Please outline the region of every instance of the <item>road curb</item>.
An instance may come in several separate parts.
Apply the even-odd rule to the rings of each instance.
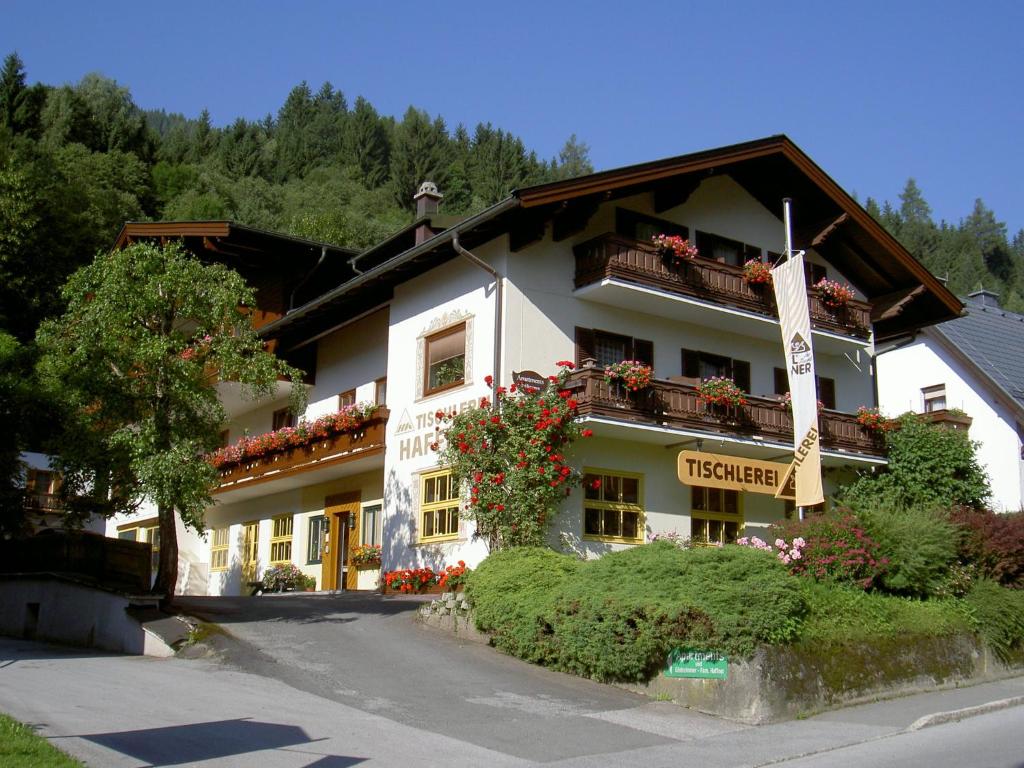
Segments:
[[[924,728],[965,719],[1017,706],[1024,704],[1024,696],[1015,696],[978,705],[955,710],[934,713],[921,717],[905,729],[906,732],[918,731]]]

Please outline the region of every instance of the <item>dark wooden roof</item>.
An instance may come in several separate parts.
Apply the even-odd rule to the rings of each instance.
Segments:
[[[704,179],[721,173],[730,176],[781,221],[783,197],[793,200],[794,247],[815,249],[868,297],[874,308],[872,317],[877,339],[891,338],[959,316],[964,305],[830,177],[784,135],[606,171],[572,179],[515,190],[509,198],[440,232],[417,246],[409,235],[415,224],[354,259],[361,273],[268,326],[267,334],[282,337],[287,345],[313,336],[390,299],[396,285],[455,257],[451,237],[457,232],[464,246],[470,248],[507,233],[513,253],[542,237],[549,222],[556,242],[582,230],[601,202],[651,192],[657,212],[683,204]]]

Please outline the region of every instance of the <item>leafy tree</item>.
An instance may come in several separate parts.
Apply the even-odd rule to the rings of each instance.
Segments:
[[[28,133],[34,136],[38,135],[40,116],[46,97],[46,87],[40,84],[29,87],[26,83],[26,78],[23,63],[16,53],[11,53],[5,59],[0,75],[0,126],[6,127],[13,133]]]
[[[585,143],[578,140],[576,134],[572,134],[565,143],[559,153],[556,175],[558,179],[567,179],[589,174],[595,172],[589,157],[589,146]]]
[[[543,546],[549,525],[569,490],[581,482],[581,476],[568,463],[565,455],[577,439],[591,433],[581,428],[576,418],[577,402],[564,387],[571,368],[571,363],[560,362],[560,372],[540,391],[507,391],[500,386],[497,391],[499,408],[493,411],[485,397],[478,406],[456,413],[437,411],[437,421],[445,424],[442,434],[444,445],[435,444],[435,450],[440,450],[441,463],[452,468],[454,485],[470,489],[470,501],[464,516],[476,522],[477,536],[485,539],[491,551],[514,546]]]
[[[896,428],[885,433],[888,452],[888,464],[882,468],[862,473],[859,478],[840,492],[839,499],[854,506],[897,508],[917,507],[943,509],[958,505],[983,507],[991,495],[987,477],[976,456],[977,445],[964,432],[935,425],[913,414],[906,414],[898,419]]]
[[[0,441],[0,538],[26,533],[26,520],[24,502],[23,466],[20,457],[21,452],[30,448],[38,436],[33,430],[34,425],[38,424],[43,411],[32,371],[33,360],[31,348],[22,345],[11,335],[0,330],[0,434],[4,435]]]
[[[73,274],[63,291],[67,312],[42,324],[37,338],[43,354],[40,364],[41,379],[59,395],[69,410],[68,434],[59,441],[58,468],[62,471],[69,509],[78,514],[129,511],[145,497],[157,506],[161,539],[160,562],[154,590],[171,598],[176,587],[178,552],[175,530],[175,511],[186,525],[203,531],[203,513],[218,476],[203,454],[218,446],[218,432],[225,418],[211,371],[224,380],[241,382],[256,397],[274,391],[279,375],[292,379],[293,409],[302,410],[304,393],[299,372],[266,352],[248,321],[245,308],[254,304],[254,294],[238,274],[220,264],[204,265],[176,244],[163,247],[141,242],[105,255]]]
[[[381,186],[387,181],[389,168],[390,152],[388,131],[373,106],[363,97],[358,97],[356,102],[349,129],[346,135],[346,157],[357,166],[362,183],[368,188],[373,189]]]
[[[426,112],[409,107],[401,123],[396,126],[390,158],[392,198],[399,207],[407,209],[413,207],[413,197],[422,181],[431,180],[443,190],[447,180],[448,146],[448,136],[444,121],[439,117],[432,122]]]

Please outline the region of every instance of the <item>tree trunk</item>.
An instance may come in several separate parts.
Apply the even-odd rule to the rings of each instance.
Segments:
[[[162,605],[169,605],[173,602],[178,575],[178,548],[176,536],[175,513],[173,507],[161,506],[158,508],[160,539],[159,558],[157,575],[153,588],[154,593],[163,595]]]

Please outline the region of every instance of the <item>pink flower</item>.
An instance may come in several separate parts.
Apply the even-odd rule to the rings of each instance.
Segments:
[[[775,546],[779,549],[784,549],[786,545],[786,542],[781,538],[777,538],[775,541]]]

